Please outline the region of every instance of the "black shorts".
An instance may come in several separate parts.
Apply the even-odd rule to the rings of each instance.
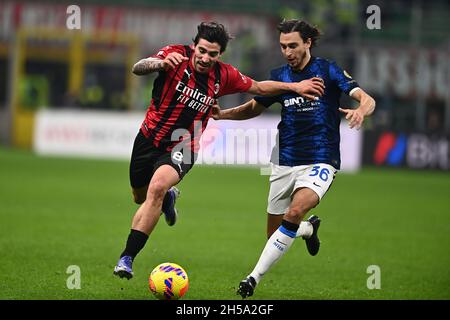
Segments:
[[[177,171],[181,180],[192,167],[196,159],[197,154],[191,152],[189,157],[183,154],[182,150],[178,152],[162,150],[154,146],[144,135],[140,130],[135,139],[133,147],[130,165],[130,183],[133,188],[140,188],[148,185],[155,171],[162,165],[169,165]]]

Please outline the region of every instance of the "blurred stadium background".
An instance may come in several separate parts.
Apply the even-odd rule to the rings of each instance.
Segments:
[[[0,1],[0,251],[2,258],[0,269],[0,299],[147,299],[146,278],[153,267],[167,259],[184,266],[191,276],[191,287],[186,299],[235,299],[235,285],[251,270],[265,242],[265,205],[268,185],[267,176],[260,176],[267,149],[251,166],[222,165],[207,156],[203,163],[214,165],[195,167],[181,186],[183,196],[178,203],[183,215],[175,229],[159,224],[137,264],[137,281],[125,283],[112,278],[112,269],[122,248],[135,207],[131,202],[128,178],[128,161],[132,142],[149,103],[154,76],[136,77],[129,71],[136,61],[171,43],[190,43],[200,21],[215,20],[224,24],[235,37],[222,59],[257,80],[266,79],[271,68],[283,64],[275,26],[283,18],[302,18],[318,26],[324,34],[313,55],[332,59],[348,71],[377,101],[376,113],[366,120],[363,130],[349,132],[343,123],[343,171],[337,178],[333,188],[315,212],[323,217],[323,249],[317,258],[310,259],[298,243],[273,270],[255,294],[255,299],[450,299],[450,176],[449,172],[450,114],[450,6],[448,1],[286,0],[161,1],[147,0],[77,1],[81,15],[81,29],[68,30],[66,23],[71,14],[66,9],[73,3],[62,1]],[[223,133],[228,129],[269,128],[276,125],[280,109],[273,107],[265,114],[252,122],[224,123],[212,121],[209,125]],[[366,285],[368,265],[380,265],[383,285],[380,290],[369,290]],[[68,265],[80,265],[82,290],[69,290],[66,286]],[[367,29],[368,6],[376,4],[381,10],[381,29]],[[220,102],[225,109],[245,101],[251,96],[242,94],[224,97]],[[342,106],[355,106],[350,99],[343,97]]]

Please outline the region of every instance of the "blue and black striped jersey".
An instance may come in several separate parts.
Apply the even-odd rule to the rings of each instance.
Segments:
[[[272,152],[271,162],[279,165],[292,166],[305,165],[317,163],[327,163],[340,170],[340,136],[339,127],[340,123],[339,106],[339,100],[342,92],[349,94],[358,87],[357,82],[334,62],[318,57],[312,57],[302,71],[296,72],[287,64],[271,71],[270,79],[275,81],[290,82],[297,82],[315,77],[322,78],[326,87],[324,95],[317,100],[311,101],[293,92],[289,92],[279,95],[267,97],[258,96],[254,99],[267,108],[276,102],[282,104],[281,120],[278,126],[278,136],[277,143]]]

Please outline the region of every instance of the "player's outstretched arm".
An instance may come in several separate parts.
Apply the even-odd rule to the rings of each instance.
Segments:
[[[213,105],[213,112],[212,117],[216,120],[245,120],[256,117],[262,113],[266,108],[262,105],[257,102],[253,99],[239,106],[232,108],[224,110],[220,110],[220,105]]]
[[[284,93],[288,91],[293,91],[309,99],[313,100],[317,97],[322,96],[324,93],[325,87],[322,79],[315,76],[314,78],[292,83],[267,80],[268,81],[253,81],[251,86],[247,92],[252,94],[266,96],[271,95],[275,95]]]
[[[149,74],[153,72],[166,71],[170,69],[174,69],[181,63],[188,60],[188,58],[176,52],[170,52],[164,60],[158,58],[152,57],[142,59],[135,64],[132,69],[132,72],[137,75],[144,75]]]
[[[374,112],[376,104],[375,100],[368,94],[363,90],[359,88],[358,90],[354,91],[351,97],[355,100],[359,102],[358,108],[354,109],[347,109],[339,108],[339,112],[340,111],[346,114],[346,119],[349,120],[349,128],[355,128],[359,130],[361,127],[365,117],[370,116]]]
[[[155,58],[152,57],[148,58],[142,59],[135,64],[132,69],[132,72],[137,75],[144,75],[164,70],[164,61],[158,58]]]

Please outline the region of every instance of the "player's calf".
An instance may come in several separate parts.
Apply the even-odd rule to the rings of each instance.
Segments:
[[[309,188],[301,188],[294,193],[292,201],[288,211],[285,215],[285,219],[290,220],[288,221],[299,223],[300,225],[297,231],[297,235],[300,233],[305,241],[309,253],[314,256],[318,253],[320,246],[320,242],[317,234],[320,223],[320,219],[316,216],[311,216],[306,222],[301,222],[306,214],[319,203],[319,197],[316,192]]]

